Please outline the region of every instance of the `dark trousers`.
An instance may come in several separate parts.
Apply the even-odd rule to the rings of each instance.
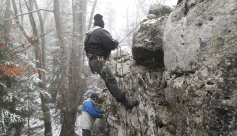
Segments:
[[[104,69],[104,65],[105,61],[100,62],[96,59],[89,59],[89,64],[92,71],[93,72],[94,72],[100,75],[103,80],[104,80],[107,87],[110,92],[113,96],[114,97],[115,97],[118,102],[122,102],[125,101],[125,97],[124,93],[120,90],[117,84],[117,82],[109,67],[107,65]]]
[[[82,129],[82,136],[91,136],[91,131],[89,130]]]

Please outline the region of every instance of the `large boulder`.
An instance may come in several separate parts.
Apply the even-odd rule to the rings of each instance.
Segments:
[[[237,24],[237,0],[217,0],[213,1],[193,0],[184,0],[169,16],[164,34],[164,62],[166,69],[163,80],[167,83],[167,87],[165,90],[166,99],[170,105],[172,105],[175,114],[177,130],[176,131],[176,135],[237,135],[237,131],[236,119],[237,115],[236,111],[237,99]]]
[[[163,14],[170,14],[172,12],[172,8],[166,5],[160,4],[161,3],[157,4],[153,4],[150,6],[148,14],[153,14],[157,16]]]
[[[134,33],[133,37],[132,50],[133,58],[137,63],[138,64],[146,66],[159,67],[164,67],[163,56],[164,58],[163,45],[163,34],[168,16],[167,15],[172,11],[170,7],[160,4],[155,4],[150,7],[149,14],[141,23],[140,28]]]
[[[159,18],[152,18],[156,16],[154,16],[150,15],[153,17],[149,17],[149,19],[142,22],[140,28],[134,33],[133,40],[132,49],[133,59],[139,64],[146,66],[153,66],[164,67],[163,56],[164,58],[163,45],[163,35],[164,29],[166,24],[167,16],[157,17]]]

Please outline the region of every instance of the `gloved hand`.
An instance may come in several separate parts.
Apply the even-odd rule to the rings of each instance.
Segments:
[[[103,114],[102,119],[105,119],[105,116]]]
[[[108,112],[106,111],[108,110],[104,110],[104,113]]]

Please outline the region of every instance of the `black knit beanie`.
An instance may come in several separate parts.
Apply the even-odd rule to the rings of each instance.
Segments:
[[[98,97],[96,93],[92,93],[90,96],[90,99],[95,100],[99,99],[98,98]]]
[[[94,26],[99,26],[103,28],[104,28],[104,21],[102,20],[103,16],[99,14],[96,14],[94,17]]]

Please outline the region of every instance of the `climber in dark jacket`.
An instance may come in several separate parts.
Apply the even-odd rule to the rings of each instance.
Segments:
[[[107,30],[103,29],[104,27],[104,21],[102,20],[103,16],[97,13],[94,17],[94,25],[86,34],[85,43],[84,43],[86,54],[89,59],[89,65],[91,69],[92,73],[99,74],[103,80],[104,80],[107,87],[111,94],[115,97],[117,101],[123,104],[127,109],[131,109],[132,108],[136,105],[138,105],[138,101],[128,101],[125,96],[125,95],[119,88],[117,84],[117,82],[110,69],[105,63],[107,59],[109,56],[110,52],[118,47],[118,41],[113,39],[111,35]]]

